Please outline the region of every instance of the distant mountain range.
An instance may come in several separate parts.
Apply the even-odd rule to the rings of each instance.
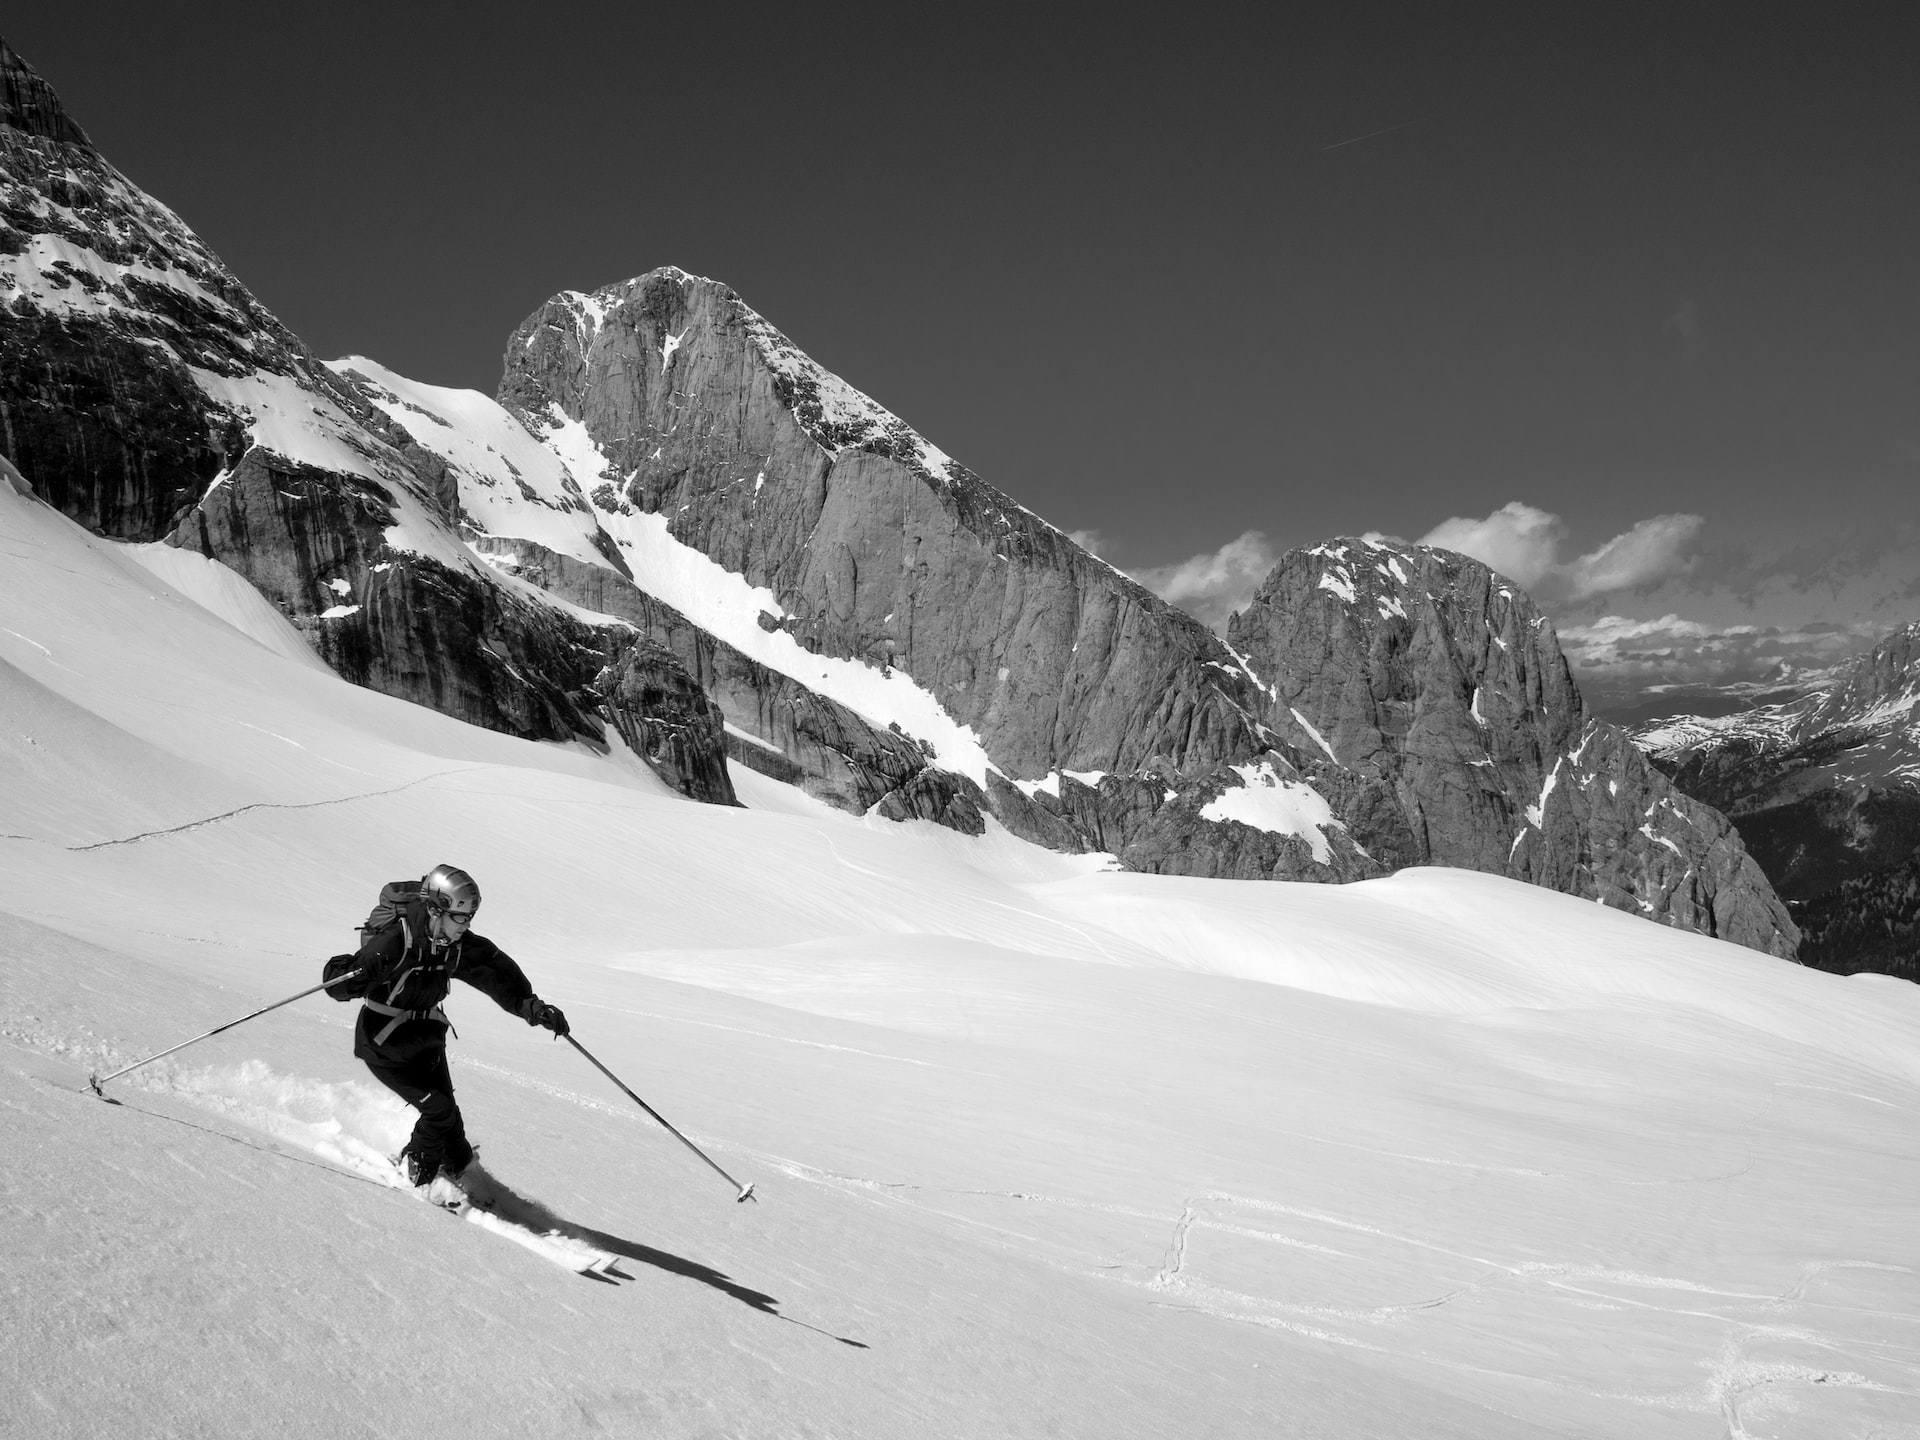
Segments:
[[[1796,952],[1796,926],[1729,824],[1652,769],[1620,730],[1588,717],[1551,625],[1523,593],[1477,561],[1436,549],[1340,539],[1285,555],[1224,639],[1076,544],[809,357],[724,285],[672,268],[550,299],[514,332],[497,398],[419,384],[362,358],[321,364],[175,216],[107,164],[33,69],[0,41],[0,438],[19,473],[65,514],[106,536],[190,547],[246,576],[346,678],[494,729],[538,740],[630,748],[690,799],[735,804],[727,764],[752,766],[854,812],[980,832],[993,823],[1054,849],[1107,851],[1134,870],[1255,879],[1357,880],[1424,863],[1505,874],[1785,957]]]
[[[1898,629],[1869,651],[1838,667],[1782,678],[1779,686],[1749,696],[1747,706],[1729,713],[1668,719],[1634,731],[1634,740],[1682,790],[1733,817],[1752,854],[1790,906],[1804,932],[1799,957],[1805,963],[1843,972],[1882,971],[1920,980],[1920,622]]]

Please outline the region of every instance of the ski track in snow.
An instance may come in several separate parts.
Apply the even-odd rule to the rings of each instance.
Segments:
[[[441,1204],[409,1186],[391,1158],[413,1129],[413,1112],[391,1092],[363,1082],[329,1082],[278,1073],[255,1058],[232,1065],[198,1068],[161,1061],[118,1082],[139,1092],[183,1100],[267,1137],[271,1151],[301,1160],[284,1146],[313,1157],[328,1169],[428,1203]],[[537,1228],[546,1211],[495,1179],[477,1159],[465,1182],[473,1201],[451,1213],[564,1268],[605,1278],[617,1257],[558,1230]],[[222,1138],[249,1145],[255,1143],[220,1129],[199,1126]]]
[[[1913,1395],[1849,1371],[1788,1364],[1751,1365],[1739,1360],[1744,1342],[1756,1338],[1793,1341],[1816,1350],[1857,1351],[1857,1342],[1828,1339],[1816,1330],[1782,1327],[1767,1316],[1806,1302],[1808,1286],[1828,1271],[1862,1269],[1908,1276],[1914,1271],[1873,1261],[1812,1262],[1784,1292],[1729,1290],[1689,1279],[1583,1263],[1510,1260],[1472,1253],[1349,1218],[1261,1198],[1216,1192],[1186,1200],[1172,1221],[1161,1264],[1142,1278],[1118,1273],[1126,1267],[1076,1265],[1045,1253],[1030,1255],[1053,1268],[1147,1292],[1153,1303],[1238,1324],[1288,1331],[1327,1344],[1420,1360],[1458,1372],[1549,1386],[1567,1393],[1676,1411],[1735,1415],[1739,1401],[1770,1386],[1835,1385]],[[1380,1333],[1494,1288],[1564,1297],[1583,1308],[1636,1310],[1719,1325],[1733,1331],[1711,1376],[1701,1386],[1661,1393],[1607,1391],[1545,1376],[1427,1355],[1389,1343]],[[1286,1217],[1355,1237],[1468,1262],[1487,1273],[1433,1295],[1368,1306],[1292,1302],[1215,1283],[1193,1274],[1194,1257],[1208,1235],[1221,1235],[1360,1264],[1379,1259],[1282,1231],[1235,1223],[1211,1212],[1219,1208]],[[1020,1253],[1033,1244],[1059,1248],[1012,1226],[941,1208],[941,1202],[975,1197],[1166,1225],[1162,1214],[1134,1207],[1022,1191],[958,1189],[842,1174],[769,1154],[760,1160],[791,1178],[871,1201],[903,1204],[988,1234],[994,1243]],[[1904,1313],[1831,1307],[1864,1319],[1911,1321]],[[1674,1305],[1630,1292],[1698,1296],[1698,1305]],[[1918,1358],[1909,1350],[1891,1346],[1907,1364]],[[1699,1308],[1717,1300],[1722,1308]]]
[[[452,775],[480,769],[485,767],[468,766],[426,775],[386,789],[308,802],[256,802],[214,815],[172,826],[118,838],[62,848],[74,853],[81,853],[136,844],[188,833],[225,822],[256,811],[304,811],[325,809],[398,794]]]

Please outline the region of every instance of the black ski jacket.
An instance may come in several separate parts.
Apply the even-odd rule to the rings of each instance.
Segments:
[[[445,1047],[448,1024],[439,1009],[456,977],[487,995],[505,1010],[525,1018],[535,992],[515,961],[486,937],[472,933],[437,947],[431,938],[424,905],[416,902],[403,910],[403,922],[371,938],[354,956],[354,967],[367,969],[369,978],[355,1033],[355,1055],[363,1060],[397,1065]]]

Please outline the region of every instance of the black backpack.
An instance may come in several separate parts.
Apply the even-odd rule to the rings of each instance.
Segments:
[[[382,886],[376,903],[359,929],[360,949],[377,936],[398,927],[407,932],[407,942],[411,944],[411,926],[407,913],[411,905],[422,897],[422,882],[416,878],[390,881]],[[363,974],[341,985],[329,986],[327,992],[336,1002],[364,998],[372,977]],[[323,967],[323,980],[329,980],[353,970],[356,954],[350,953],[332,956]]]

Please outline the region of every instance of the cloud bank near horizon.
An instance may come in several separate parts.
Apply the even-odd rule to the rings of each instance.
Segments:
[[[1516,500],[1483,518],[1450,517],[1416,542],[1461,551],[1488,564],[1526,590],[1552,618],[1576,677],[1596,711],[1638,704],[1651,690],[1767,681],[1786,670],[1818,669],[1867,647],[1900,625],[1920,617],[1920,526],[1902,523],[1805,539],[1790,547],[1757,551],[1734,544],[1705,545],[1706,522],[1699,514],[1673,513],[1646,518],[1593,548],[1566,557],[1570,527],[1554,513]],[[1261,530],[1246,530],[1218,548],[1176,563],[1130,569],[1135,579],[1219,632],[1233,612],[1245,608],[1282,553]],[[1092,531],[1073,538],[1110,554],[1116,543]]]
[[[1544,606],[1563,600],[1581,600],[1658,583],[1687,573],[1695,563],[1694,544],[1706,522],[1699,515],[1671,514],[1645,519],[1592,551],[1565,562],[1559,556],[1568,534],[1564,520],[1551,513],[1515,500],[1483,519],[1451,517],[1414,542],[1461,552],[1487,564],[1521,586]],[[1134,579],[1219,632],[1233,612],[1244,609],[1281,555],[1263,531],[1249,529],[1216,549],[1175,563],[1131,569]],[[1077,531],[1071,538],[1096,553],[1112,545],[1096,531]],[[1368,538],[1389,538],[1372,531]]]
[[[1460,552],[1482,561],[1519,584],[1544,606],[1558,600],[1582,600],[1614,592],[1652,585],[1687,574],[1696,564],[1695,544],[1706,522],[1702,515],[1683,513],[1663,514],[1641,521],[1590,552],[1564,562],[1559,555],[1569,532],[1561,517],[1515,500],[1481,520],[1453,516],[1432,529],[1416,543]]]

